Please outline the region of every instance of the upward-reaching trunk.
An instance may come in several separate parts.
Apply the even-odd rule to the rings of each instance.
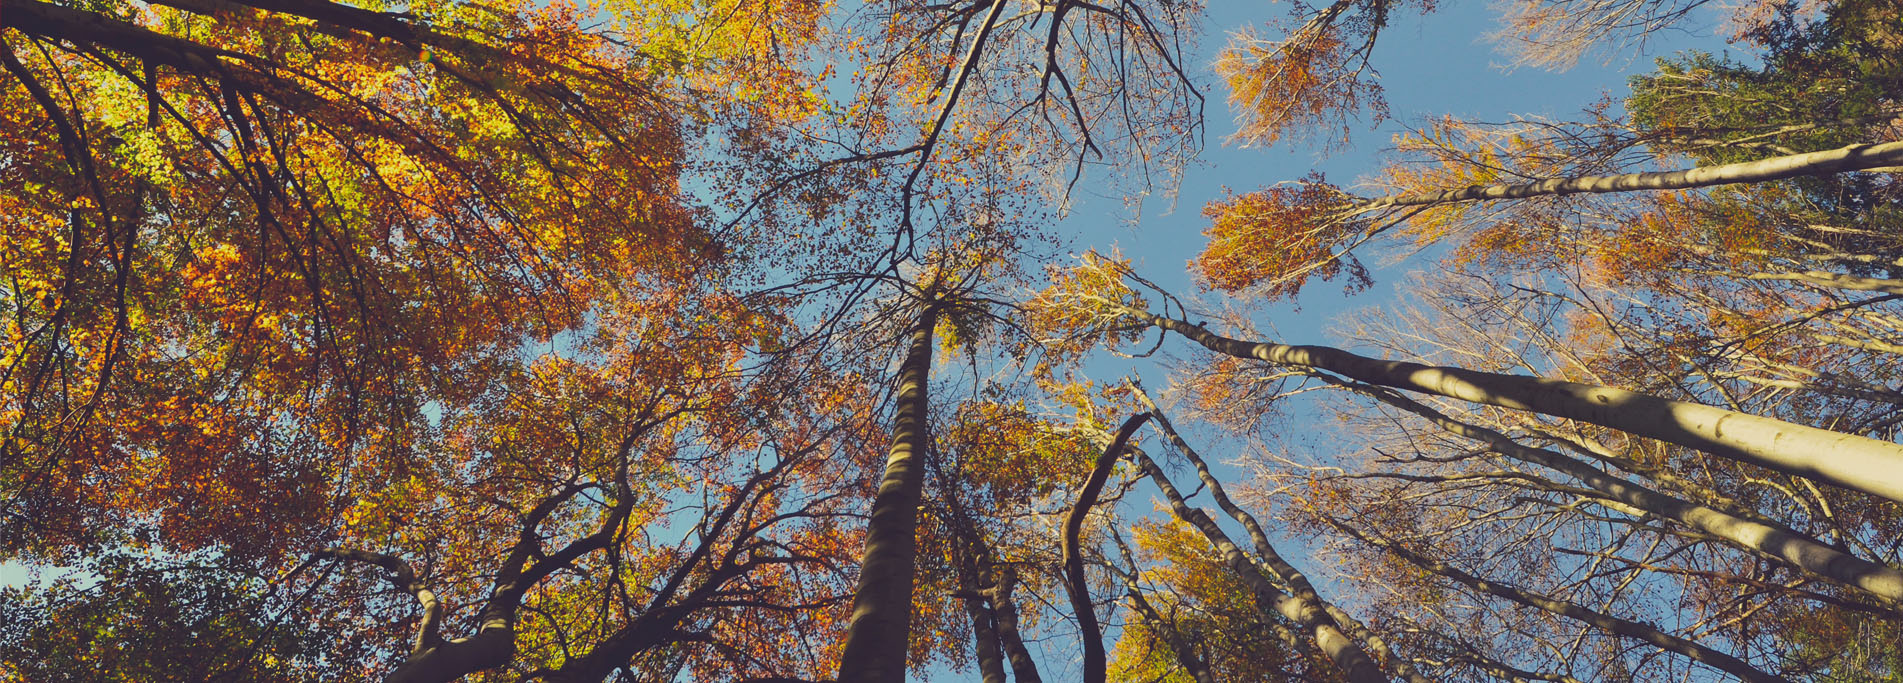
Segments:
[[[1321,605],[1281,590],[1266,577],[1254,559],[1245,554],[1208,514],[1200,509],[1191,507],[1158,466],[1140,448],[1127,448],[1136,466],[1150,477],[1165,496],[1177,518],[1197,529],[1216,549],[1226,565],[1252,590],[1259,606],[1301,626],[1312,635],[1315,643],[1350,683],[1383,683],[1387,681],[1380,668],[1354,640],[1344,635]]]
[[[1157,421],[1157,425],[1175,448],[1194,465],[1200,479],[1220,508],[1243,526],[1250,537],[1262,564],[1298,597],[1322,607],[1341,630],[1362,642],[1368,650],[1378,654],[1394,674],[1411,683],[1430,683],[1407,660],[1395,654],[1382,638],[1368,629],[1346,612],[1323,599],[1306,575],[1280,555],[1255,516],[1234,503],[1220,481],[1201,457],[1174,428],[1173,424],[1138,382],[1133,378],[1128,383],[1134,395]]]
[[[1010,566],[1000,567],[997,574],[996,583],[987,590],[987,596],[992,606],[998,635],[1010,664],[1014,683],[1042,683],[1042,680],[1023,640],[1013,594],[1017,581],[1016,570]]]
[[[893,440],[870,517],[861,572],[853,600],[853,608],[837,683],[903,683],[906,671],[916,548],[917,511],[922,493],[926,439],[927,390],[932,359],[933,333],[939,308],[934,302],[919,315],[901,371]]]
[[[1196,683],[1215,683],[1215,679],[1208,666],[1198,654],[1188,640],[1176,629],[1175,624],[1167,620],[1148,602],[1135,582],[1126,579],[1127,594],[1135,611],[1143,616],[1148,628],[1171,649],[1179,665]]]
[[[1151,416],[1138,413],[1125,421],[1112,442],[1098,459],[1088,477],[1075,505],[1065,521],[1062,539],[1062,555],[1068,593],[1078,622],[1084,650],[1084,683],[1103,683],[1107,675],[1107,660],[1094,610],[1094,604],[1089,595],[1080,542],[1082,526],[1110,473],[1132,435]]]
[[[1113,528],[1111,537],[1118,547],[1129,570],[1125,572],[1113,568],[1113,572],[1122,580],[1132,608],[1141,618],[1146,628],[1170,648],[1180,666],[1197,683],[1215,683],[1216,679],[1205,660],[1197,651],[1190,638],[1180,631],[1174,619],[1166,617],[1149,602],[1141,585],[1140,570],[1129,547]],[[1131,628],[1135,624],[1127,624],[1125,628]]]
[[[978,538],[972,525],[954,522],[954,550],[953,567],[959,587],[959,594],[971,624],[976,662],[982,683],[1004,683],[1006,679],[1003,653],[996,626],[997,618],[984,589],[988,574],[982,538]],[[959,517],[960,513],[954,510],[952,517]]]
[[[1688,402],[1676,401],[1605,386],[1369,358],[1331,347],[1255,343],[1221,336],[1185,321],[1159,316],[1140,309],[1117,306],[1125,315],[1185,336],[1208,349],[1231,356],[1326,371],[1371,384],[1577,420],[1691,448],[1719,456],[1876,495],[1903,503],[1903,445]]]
[[[961,596],[971,625],[974,643],[975,658],[982,683],[1004,683],[1006,679],[1002,652],[995,625],[995,618],[984,597],[971,583],[961,581]]]

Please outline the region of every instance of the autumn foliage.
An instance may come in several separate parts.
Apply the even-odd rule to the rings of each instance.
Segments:
[[[5,680],[735,681],[892,683],[943,672],[993,683],[1073,679],[1078,650],[1094,683],[1254,680],[1834,680],[1901,673],[1903,377],[1903,48],[1893,1],[1754,0],[1727,7],[1743,57],[1669,56],[1572,117],[1413,121],[1354,184],[1253,178],[1203,207],[1205,248],[1178,274],[1066,232],[1088,193],[1141,205],[1172,192],[1202,158],[1206,98],[1224,88],[1244,147],[1308,139],[1347,152],[1354,122],[1388,119],[1377,44],[1434,0],[1292,2],[1279,22],[1200,48],[1201,4],[1176,0],[915,2],[540,0],[9,0],[0,11],[0,650]],[[1510,0],[1497,39],[1521,64],[1568,65],[1600,46],[1642,44],[1707,2]],[[1368,290],[1374,253],[1410,270],[1396,297],[1322,327],[1279,317],[1315,282]]]
[[[1207,287],[1231,292],[1256,291],[1269,298],[1293,297],[1310,278],[1329,280],[1346,275],[1348,289],[1364,286],[1368,281],[1366,270],[1346,249],[1364,236],[1367,224],[1352,217],[1353,201],[1317,174],[1299,183],[1274,187],[1213,201],[1204,208],[1204,216],[1212,221],[1205,233],[1211,243],[1191,265]]]

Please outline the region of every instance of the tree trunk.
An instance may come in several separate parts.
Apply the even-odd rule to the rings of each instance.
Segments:
[[[1565,473],[1611,499],[1723,539],[1787,565],[1844,585],[1858,587],[1894,606],[1903,603],[1903,571],[1847,554],[1791,530],[1741,517],[1673,497],[1601,471],[1556,452],[1525,446],[1498,432],[1455,420],[1432,408],[1390,392],[1357,389],[1362,393],[1427,419],[1448,432],[1481,441],[1509,457]]]
[[[1042,680],[1023,640],[1014,599],[1012,595],[1017,581],[1015,570],[1005,566],[998,573],[995,585],[988,590],[987,595],[991,603],[999,637],[1011,665],[1014,683],[1042,683]]]
[[[924,470],[922,461],[927,447],[926,421],[928,380],[932,363],[933,334],[939,309],[935,301],[919,315],[901,371],[893,441],[870,517],[861,572],[853,601],[853,610],[837,679],[838,683],[903,683],[906,672],[915,562],[917,509],[921,498]]]
[[[1202,658],[1198,656],[1193,647],[1176,628],[1174,624],[1166,620],[1143,596],[1140,589],[1134,581],[1128,581],[1127,586],[1133,609],[1142,614],[1152,630],[1170,647],[1178,662],[1196,683],[1215,683],[1215,678]]]
[[[1687,402],[1670,400],[1615,388],[1548,379],[1374,359],[1330,347],[1253,343],[1217,335],[1187,322],[1128,307],[1119,307],[1127,315],[1185,336],[1211,350],[1236,357],[1328,371],[1371,384],[1577,420],[1675,444],[1781,472],[1823,481],[1903,503],[1903,445]]]
[[[1307,629],[1313,636],[1317,645],[1347,679],[1354,683],[1385,683],[1386,679],[1379,667],[1357,643],[1342,633],[1321,606],[1280,590],[1262,574],[1257,566],[1206,513],[1199,509],[1191,508],[1162,471],[1141,449],[1129,448],[1129,452],[1139,468],[1146,472],[1164,494],[1178,518],[1198,529],[1256,596],[1258,604]]]
[[[1374,199],[1358,206],[1360,210],[1407,206],[1419,206],[1471,201],[1499,200],[1586,193],[1609,193],[1646,190],[1676,190],[1734,184],[1764,182],[1804,176],[1822,175],[1879,168],[1903,164],[1903,141],[1877,144],[1858,144],[1831,150],[1776,157],[1754,161],[1665,172],[1650,172],[1548,179],[1541,181],[1471,186],[1459,189],[1399,195]]]
[[[961,596],[967,615],[970,620],[974,642],[974,653],[982,683],[1004,683],[1006,679],[1002,652],[996,626],[996,617],[981,589],[977,562],[969,557],[970,553],[960,553],[968,556],[959,559],[958,574]]]
[[[1089,595],[1080,544],[1080,537],[1083,523],[1131,436],[1151,416],[1147,413],[1132,416],[1123,423],[1112,442],[1098,458],[1064,524],[1062,542],[1062,556],[1069,597],[1078,622],[1084,650],[1084,683],[1104,683],[1107,675],[1107,658],[1092,601]]]
[[[1203,483],[1220,508],[1244,527],[1263,562],[1297,597],[1321,606],[1338,628],[1352,635],[1387,662],[1391,671],[1411,683],[1429,683],[1411,664],[1394,653],[1380,637],[1367,629],[1349,614],[1324,600],[1303,573],[1280,555],[1255,517],[1232,501],[1221,483],[1198,453],[1181,437],[1167,417],[1134,378],[1129,384],[1138,400],[1156,419],[1161,430],[1175,448],[1191,461]]]

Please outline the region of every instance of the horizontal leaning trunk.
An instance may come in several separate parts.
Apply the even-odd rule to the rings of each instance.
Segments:
[[[1731,184],[1765,182],[1798,177],[1874,169],[1903,164],[1903,141],[1877,144],[1858,144],[1830,150],[1776,157],[1754,161],[1663,172],[1650,172],[1558,178],[1532,182],[1479,185],[1443,191],[1415,193],[1375,199],[1355,207],[1360,210],[1407,206],[1421,206],[1470,201],[1500,200],[1585,193],[1609,193],[1633,191],[1687,189]]]
[[[1116,305],[1125,315],[1185,336],[1208,349],[1231,356],[1326,371],[1371,384],[1581,421],[1836,485],[1903,503],[1903,445],[1687,402],[1677,401],[1605,386],[1371,358],[1330,347],[1251,342],[1221,336],[1185,321],[1156,315],[1145,310]]]
[[[1844,584],[1856,586],[1882,599],[1893,608],[1903,604],[1903,571],[1850,555],[1795,532],[1676,498],[1609,474],[1552,451],[1525,446],[1496,431],[1456,420],[1420,403],[1381,389],[1379,394],[1363,391],[1379,400],[1427,419],[1446,431],[1483,442],[1507,456],[1562,472],[1619,502],[1705,532],[1780,561],[1789,566]]]

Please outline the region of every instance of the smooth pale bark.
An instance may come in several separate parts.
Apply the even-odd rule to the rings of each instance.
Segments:
[[[1499,200],[1587,193],[1610,193],[1632,191],[1689,189],[1732,184],[1764,182],[1804,176],[1821,175],[1873,169],[1903,164],[1903,141],[1877,144],[1858,144],[1831,150],[1775,157],[1761,160],[1664,172],[1651,172],[1559,178],[1533,182],[1480,185],[1444,191],[1414,193],[1380,198],[1358,205],[1359,210],[1478,201]]]
[[[933,334],[939,309],[935,302],[921,313],[912,332],[910,347],[901,369],[893,441],[870,517],[861,572],[854,596],[852,614],[837,679],[838,683],[903,683],[906,673],[915,561],[917,511],[922,493],[926,439],[927,392],[932,358]]]
[[[1806,271],[1783,273],[1757,273],[1744,276],[1744,279],[1793,281],[1805,284],[1834,289],[1878,292],[1903,295],[1903,281],[1889,279],[1869,278],[1845,275],[1826,271]]]
[[[1873,340],[1858,340],[1837,336],[1820,334],[1815,337],[1818,341],[1872,351],[1895,354],[1903,354],[1903,345],[1892,344]]]
[[[1064,524],[1062,540],[1062,556],[1069,599],[1078,623],[1084,649],[1084,683],[1103,683],[1107,675],[1107,658],[1087,584],[1080,544],[1082,525],[1132,435],[1151,416],[1147,413],[1132,416],[1123,423],[1110,446],[1099,456]]]
[[[1008,566],[1000,569],[996,584],[986,592],[991,603],[998,635],[1012,669],[1012,676],[1015,683],[1042,683],[1041,677],[1023,639],[1013,593],[1017,582],[1016,571]]]
[[[1343,634],[1320,605],[1280,590],[1264,576],[1259,568],[1204,511],[1190,507],[1159,467],[1139,448],[1128,448],[1137,466],[1146,473],[1164,494],[1176,516],[1198,530],[1216,549],[1226,565],[1251,589],[1260,605],[1303,627],[1313,635],[1316,644],[1346,678],[1353,683],[1371,683],[1388,681],[1379,666],[1366,653],[1356,641]]]
[[[1716,536],[1790,566],[1844,585],[1858,587],[1894,606],[1903,603],[1903,571],[1847,554],[1789,529],[1744,518],[1670,496],[1596,469],[1557,452],[1525,446],[1497,431],[1455,420],[1432,408],[1388,391],[1357,389],[1362,393],[1427,419],[1445,431],[1487,443],[1490,447],[1509,457],[1562,472],[1587,485],[1611,499]]]
[[[1255,516],[1234,503],[1205,461],[1174,428],[1172,423],[1138,382],[1133,379],[1128,382],[1134,395],[1156,420],[1158,427],[1175,448],[1193,464],[1200,479],[1220,508],[1243,526],[1262,561],[1277,578],[1287,585],[1297,597],[1321,606],[1338,628],[1360,640],[1368,649],[1379,654],[1392,672],[1411,683],[1430,683],[1405,660],[1396,655],[1380,637],[1367,629],[1350,615],[1322,598],[1305,574],[1280,555]]]
[[[974,653],[981,683],[1006,683],[1002,650],[994,624],[994,618],[982,595],[977,594],[968,586],[966,592],[973,593],[963,598],[967,615],[970,620],[974,641]]]
[[[1739,461],[1864,492],[1903,503],[1903,445],[1688,402],[1676,401],[1611,387],[1371,358],[1334,348],[1245,341],[1217,335],[1191,323],[1117,305],[1124,314],[1163,329],[1176,332],[1211,350],[1232,356],[1331,372],[1371,384],[1581,421],[1671,443]]]
[[[1670,634],[1648,624],[1616,617],[1569,602],[1507,584],[1486,580],[1465,572],[1446,563],[1412,552],[1400,544],[1371,534],[1363,533],[1338,520],[1329,520],[1343,532],[1393,553],[1415,565],[1456,581],[1479,591],[1582,622],[1611,633],[1644,641],[1661,649],[1679,654],[1752,683],[1783,683],[1786,679],[1768,674],[1733,656],[1710,648],[1694,641]]]

